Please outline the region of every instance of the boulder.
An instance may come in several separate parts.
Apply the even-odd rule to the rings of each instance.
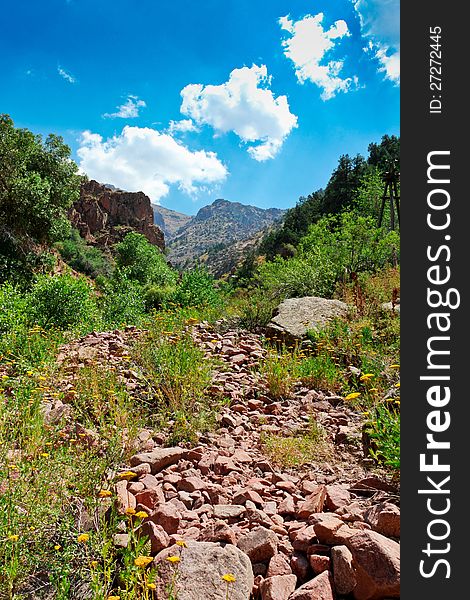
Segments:
[[[331,574],[327,571],[325,571],[300,587],[290,596],[289,600],[334,600],[334,595]]]
[[[260,585],[261,596],[262,600],[287,600],[294,591],[296,586],[297,580],[296,576],[292,574],[288,575],[277,575],[266,578]]]
[[[154,559],[154,565],[158,570],[156,598],[168,598],[168,588],[176,579],[177,594],[178,600],[226,600],[227,594],[227,586],[229,586],[229,596],[231,600],[249,600],[254,582],[254,576],[249,558],[238,548],[229,544],[225,546],[217,543],[206,542],[186,541],[186,548],[175,545],[160,552]],[[231,573],[235,578],[234,583],[226,583],[221,577]],[[173,564],[166,559],[171,556],[180,556],[180,562]],[[177,569],[177,577],[174,576]]]
[[[237,546],[251,559],[252,563],[262,562],[268,560],[277,553],[278,539],[274,532],[262,526],[260,526],[239,538]]]
[[[347,595],[351,593],[357,584],[357,581],[353,565],[353,559],[352,554],[346,546],[340,545],[341,546],[336,546],[331,549],[331,557],[333,569],[334,584],[337,593],[343,595]]]
[[[150,452],[138,454],[133,456],[130,461],[131,468],[132,467],[139,464],[145,463],[150,465],[152,474],[154,474],[176,463],[185,456],[186,451],[182,448],[178,447],[171,447],[169,448],[156,448]]]
[[[361,531],[346,539],[344,543],[351,552],[355,569],[357,584],[353,591],[355,600],[380,600],[384,598],[400,598],[400,547],[398,543],[374,531]]]
[[[386,502],[371,506],[364,514],[364,520],[371,525],[373,530],[387,537],[400,538],[400,510],[396,505]]]
[[[301,298],[290,298],[281,303],[277,309],[277,314],[267,326],[267,335],[271,337],[277,337],[289,341],[294,341],[305,337],[308,330],[314,330],[324,327],[328,321],[335,317],[346,317],[348,310],[348,306],[344,302],[316,297],[305,297]]]

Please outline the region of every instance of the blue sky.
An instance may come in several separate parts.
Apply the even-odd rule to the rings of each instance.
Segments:
[[[133,191],[143,189],[155,203],[190,214],[219,197],[263,207],[290,207],[301,197],[325,185],[341,154],[366,154],[369,141],[379,141],[383,134],[399,134],[399,4],[397,0],[200,0],[68,0],[20,1],[0,0],[3,27],[0,43],[0,111],[10,114],[16,125],[44,135],[53,132],[63,136],[77,162],[90,177]]]

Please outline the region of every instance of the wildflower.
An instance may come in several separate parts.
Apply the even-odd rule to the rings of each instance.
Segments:
[[[378,390],[378,388],[374,387],[372,388],[371,389],[370,387],[369,392],[377,392]]]
[[[120,600],[120,596],[119,596],[112,595],[107,597],[107,600]]]
[[[131,516],[136,514],[135,508],[129,507],[125,509],[125,514]]]
[[[5,380],[9,379],[9,376],[5,374],[3,376],[2,374],[2,379]]]
[[[39,376],[38,379],[40,381],[47,381],[47,378],[44,376]]]
[[[173,564],[179,563],[181,560],[179,556],[170,556],[166,558],[166,560]]]
[[[119,474],[118,473],[118,478],[121,479],[131,479],[138,476],[137,475],[135,472],[130,471],[126,471]]]
[[[157,586],[156,585],[155,583],[150,582],[148,583],[147,584],[147,588],[152,589],[150,590],[155,590]]]
[[[236,581],[236,580],[235,576],[231,573],[227,573],[222,576],[222,579],[228,583],[232,583]]]
[[[400,368],[400,365],[398,364],[394,364],[390,365],[390,369],[391,368],[397,369]]]
[[[144,568],[152,562],[153,558],[154,557],[148,556],[138,556],[134,561],[135,566]]]
[[[18,470],[18,466],[14,464],[10,464],[12,465],[8,465],[8,468],[11,470]]]
[[[400,382],[399,382],[395,384],[395,387],[400,388]]]
[[[344,400],[351,400],[356,398],[360,396],[361,394],[358,392],[355,392],[351,393],[346,396],[345,396]]]
[[[14,542],[18,541],[19,537],[19,535],[15,534],[11,534],[8,536],[8,540]]]
[[[54,546],[54,550],[59,551],[61,549],[61,545],[57,544]]]
[[[364,374],[360,377],[360,381],[367,381],[375,376],[375,375],[371,373],[366,373],[368,374]]]
[[[187,547],[187,543],[183,540],[178,540],[177,542],[176,540],[176,545],[181,546],[179,547],[185,548]]]
[[[90,535],[86,533],[82,533],[84,534],[80,534],[77,538],[77,541],[80,543],[84,543],[88,542]]]
[[[141,510],[135,513],[135,517],[143,519],[147,518],[149,516],[147,512]]]
[[[30,370],[26,372],[26,375],[31,376],[33,375],[33,371],[30,371]]]
[[[90,565],[92,568],[96,568],[98,565],[99,564],[97,560],[92,560],[90,564]]]
[[[111,497],[112,495],[112,491],[103,489],[99,491],[98,496],[102,498]]]
[[[44,458],[49,458],[50,455],[47,453],[41,453],[40,456]]]

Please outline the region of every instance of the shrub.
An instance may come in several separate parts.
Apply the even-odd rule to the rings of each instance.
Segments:
[[[192,270],[185,272],[182,277],[181,281],[172,297],[173,302],[183,307],[194,306],[192,307],[210,306],[215,307],[220,305],[222,301],[221,296],[215,287],[213,278],[204,268],[196,268]]]
[[[103,294],[100,303],[102,320],[105,327],[118,327],[124,325],[138,324],[142,319],[145,313],[145,309],[144,292],[142,287],[138,282],[130,280],[121,272],[117,272],[112,279],[105,281],[102,285],[102,290]]]
[[[175,292],[176,288],[172,286],[161,286],[149,284],[144,288],[144,302],[146,311],[149,311],[153,309],[158,309],[165,308],[171,300]]]
[[[24,325],[27,319],[27,304],[26,299],[13,285],[6,283],[0,287],[0,335],[17,329],[21,326]]]
[[[76,229],[71,229],[70,233],[67,239],[57,244],[57,247],[63,259],[74,269],[91,277],[95,278],[101,275],[110,276],[112,270],[110,261],[99,248],[89,246]]]
[[[94,292],[88,283],[83,278],[75,278],[68,274],[51,276],[39,276],[28,297],[28,307],[31,320],[42,327],[56,327],[60,329],[69,329],[81,325],[91,325],[97,317],[97,310]]]
[[[167,264],[164,256],[158,248],[150,243],[144,235],[134,232],[130,232],[124,237],[123,241],[117,244],[115,248],[117,266],[120,271],[127,279],[137,281],[142,285],[151,284],[159,286],[166,286],[175,284],[177,279],[177,273],[172,269]]]

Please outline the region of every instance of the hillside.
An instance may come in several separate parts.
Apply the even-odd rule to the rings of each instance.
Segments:
[[[168,244],[168,256],[171,263],[180,269],[200,263],[205,264],[209,271],[219,276],[231,270],[246,253],[245,249],[250,249],[256,244],[259,233],[271,227],[282,218],[285,211],[273,208],[269,209],[264,209],[222,199],[218,199],[210,205],[204,207],[182,227],[177,232]]]
[[[177,232],[191,220],[191,216],[157,205],[152,205],[154,213],[154,222],[163,232],[167,242],[173,238]]]

